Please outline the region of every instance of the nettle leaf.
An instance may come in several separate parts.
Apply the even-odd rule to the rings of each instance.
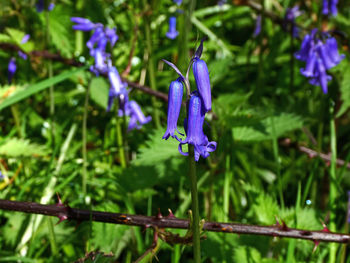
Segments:
[[[45,147],[34,143],[30,143],[29,140],[22,139],[16,138],[12,138],[0,144],[0,156],[13,157],[22,157],[41,156],[45,155],[49,152],[48,151]]]
[[[242,246],[235,248],[234,254],[234,258],[233,262],[248,263],[258,263],[262,262],[261,254],[260,253],[256,248],[245,246]]]
[[[235,140],[240,141],[248,142],[255,141],[259,141],[270,140],[275,137],[280,137],[286,133],[294,130],[299,129],[303,126],[303,119],[299,116],[295,114],[291,113],[281,113],[277,115],[270,116],[258,121],[250,123],[249,125],[244,125],[232,128],[233,135]]]
[[[63,7],[57,5],[50,13],[50,21],[49,26],[52,43],[60,52],[63,56],[68,57],[72,57],[73,50],[73,46],[70,39],[71,39],[70,34],[71,36],[72,31],[71,27],[70,16]]]
[[[342,103],[341,107],[338,112],[337,114],[337,118],[338,117],[342,115],[349,109],[350,105],[350,67],[349,63],[344,63],[345,65],[343,68],[342,74],[343,78],[340,84],[341,97]]]
[[[109,89],[109,85],[107,81],[103,78],[94,78],[91,83],[90,94],[91,99],[100,106],[105,109],[107,108],[108,98]]]
[[[255,214],[255,218],[257,219],[259,223],[266,224],[266,225],[273,224],[275,221],[275,216],[279,214],[279,208],[277,203],[275,199],[271,197],[271,196],[264,193],[260,193],[258,197],[255,200],[255,202],[252,207]]]

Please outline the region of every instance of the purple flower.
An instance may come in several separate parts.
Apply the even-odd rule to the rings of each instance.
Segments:
[[[30,35],[28,34],[26,34],[22,39],[20,43],[21,44],[26,44],[24,43],[28,42],[29,38],[30,40]]]
[[[202,99],[204,103],[204,107],[206,113],[207,112],[211,110],[211,92],[209,74],[207,66],[205,62],[197,57],[195,57],[193,61],[193,72],[195,79],[196,84],[199,92],[199,94]]]
[[[119,96],[125,87],[124,83],[123,83],[117,70],[115,67],[111,67],[108,72],[109,82],[110,80],[110,85],[109,94],[107,111],[110,111],[110,109],[115,98]]]
[[[182,1],[183,0],[173,0],[174,4],[175,2],[179,7],[181,5]]]
[[[15,73],[17,68],[16,63],[16,59],[13,57],[12,57],[9,62],[8,67],[8,83],[10,84],[12,83],[12,79]]]
[[[227,0],[219,0],[217,4],[220,6],[222,6],[227,3]]]
[[[1,171],[0,172],[0,180],[3,180],[4,178],[4,177]]]
[[[105,31],[106,38],[108,39],[112,47],[114,46],[118,39],[118,35],[116,33],[116,28],[110,29],[111,28],[106,28]]]
[[[299,33],[299,29],[296,25],[295,20],[298,16],[300,16],[302,12],[299,10],[299,6],[296,6],[292,8],[287,8],[287,10],[284,19],[283,28],[287,31],[293,30],[292,31],[293,37],[298,37]]]
[[[79,17],[71,17],[71,21],[74,23],[77,23],[71,27],[75,30],[86,31],[90,31],[96,27],[97,26],[88,19]]]
[[[253,33],[253,37],[255,38],[260,34],[261,30],[261,25],[262,19],[261,15],[258,15],[256,19],[256,23],[254,32]]]
[[[332,78],[327,74],[326,70],[330,69],[340,63],[340,61],[346,56],[342,55],[339,55],[336,39],[332,37],[327,33],[317,32],[317,29],[313,29],[310,34],[306,35],[303,40],[300,51],[296,52],[295,57],[299,60],[306,62],[306,66],[300,70],[301,74],[309,78],[310,78],[309,83],[313,85],[321,86],[324,93],[328,92],[327,84]]]
[[[167,140],[170,136],[179,140],[179,138],[175,134],[175,130],[177,130],[177,123],[180,112],[182,102],[183,92],[183,85],[180,79],[177,80],[172,82],[171,83],[169,89],[168,98],[168,102],[167,123],[167,129],[163,137],[162,138],[166,140]],[[182,135],[179,131],[178,133]]]
[[[129,131],[136,128],[136,129],[140,129],[142,126],[142,125],[146,124],[152,120],[152,118],[153,117],[149,116],[146,117],[143,113],[139,105],[135,101],[131,101],[127,103],[126,107],[127,107],[130,114],[130,118],[128,127],[128,131]]]
[[[39,13],[43,11],[45,7],[45,1],[43,0],[38,0],[36,6],[37,12],[39,12]],[[55,5],[52,3],[50,3],[47,10],[50,11],[54,8]]]
[[[325,15],[329,15],[336,16],[338,12],[337,9],[338,0],[323,0],[323,4],[322,13]]]
[[[169,30],[166,34],[166,37],[170,39],[175,39],[178,35],[179,34],[177,30],[176,29],[176,17],[173,16],[169,18]]]
[[[194,146],[195,156],[195,161],[198,161],[200,156],[206,159],[209,155],[209,153],[215,151],[217,145],[215,141],[209,142],[207,136],[203,133],[203,128],[205,113],[205,108],[203,107],[203,103],[201,98],[196,91],[191,94],[191,97],[188,106],[188,115],[185,121],[185,131],[187,136],[185,140],[180,142],[179,147],[178,146],[179,152],[183,155],[188,156],[188,153],[182,152],[182,146],[185,144],[191,144]]]

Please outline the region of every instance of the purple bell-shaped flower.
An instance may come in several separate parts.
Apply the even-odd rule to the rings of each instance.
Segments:
[[[198,161],[200,156],[204,158],[208,157],[210,152],[216,151],[216,141],[209,142],[207,136],[203,133],[203,128],[205,113],[205,109],[201,98],[198,94],[198,92],[193,92],[190,99],[188,106],[188,115],[185,121],[185,131],[187,136],[185,140],[180,142],[179,147],[179,152],[183,155],[187,156],[189,154],[182,151],[182,145],[187,144],[191,144],[194,146],[195,156],[195,161]]]
[[[166,34],[166,37],[170,39],[174,39],[178,36],[179,32],[176,29],[176,17],[173,16],[169,18],[169,30]]]
[[[71,27],[75,30],[86,31],[90,31],[96,27],[97,26],[88,19],[79,17],[71,17],[71,21],[76,24]]]
[[[209,75],[208,69],[206,63],[202,60],[198,58],[194,58],[193,65],[193,72],[195,79],[196,84],[199,92],[199,94],[203,101],[204,105],[205,112],[207,112],[211,110],[211,91]]]
[[[175,134],[175,130],[177,130],[177,123],[180,112],[182,102],[183,92],[183,85],[180,79],[176,79],[178,80],[171,82],[169,89],[168,96],[168,102],[167,123],[167,129],[163,137],[162,138],[166,140],[167,140],[170,136],[179,140],[179,138]],[[179,131],[178,133],[182,135]]]
[[[11,84],[12,82],[12,80],[17,68],[16,61],[17,60],[13,57],[12,57],[9,62],[8,67],[8,83]]]
[[[139,129],[143,126],[142,125],[146,124],[152,120],[152,118],[153,117],[149,116],[146,117],[143,113],[140,107],[137,103],[138,102],[131,100],[133,101],[128,102],[127,107],[129,108],[130,112],[130,118],[128,127],[128,131],[129,131],[135,128],[138,129]]]
[[[338,12],[337,8],[338,0],[323,0],[322,14],[323,13],[325,15],[329,15],[336,16]]]

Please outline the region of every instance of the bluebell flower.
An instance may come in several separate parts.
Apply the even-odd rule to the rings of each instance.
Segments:
[[[28,34],[26,34],[22,39],[20,43],[20,44],[24,44],[27,43],[30,38],[30,35]]]
[[[170,136],[179,140],[179,138],[175,134],[175,130],[177,130],[177,123],[181,108],[183,93],[183,85],[180,79],[176,79],[178,80],[171,82],[169,89],[168,96],[168,101],[167,122],[167,129],[163,137],[162,138],[166,140],[167,140]],[[182,135],[179,131],[178,133]]]
[[[336,16],[338,12],[337,8],[338,0],[323,0],[322,14],[323,13],[325,15],[329,15]]]
[[[217,4],[220,6],[222,6],[227,3],[227,0],[219,0]]]
[[[116,33],[116,28],[110,29],[111,28],[106,28],[105,31],[106,38],[108,39],[111,45],[111,47],[113,47],[117,41],[119,37],[118,36]]]
[[[174,4],[175,2],[179,7],[181,5],[182,1],[183,0],[173,0]]]
[[[202,60],[197,57],[196,56],[193,60],[193,72],[195,79],[195,80],[199,94],[202,99],[204,103],[204,108],[206,112],[210,111],[211,109],[211,91],[209,75],[208,69],[206,63]]]
[[[190,144],[194,146],[195,161],[198,161],[200,156],[206,159],[209,155],[209,153],[215,151],[217,145],[215,141],[210,142],[206,136],[203,131],[203,127],[206,110],[205,109],[201,98],[196,91],[191,94],[190,100],[188,104],[188,114],[185,120],[185,131],[187,136],[185,140],[181,141],[178,148],[180,153],[183,155],[188,156],[188,152],[183,152],[181,147],[185,144]]]
[[[38,0],[36,6],[37,13],[38,11],[39,13],[43,11],[45,7],[45,1],[43,0]],[[51,11],[54,7],[55,5],[52,3],[51,2],[48,6],[48,11]]]
[[[146,124],[152,120],[152,118],[153,117],[149,116],[146,117],[143,113],[140,107],[137,103],[138,102],[131,100],[133,101],[129,101],[126,106],[128,109],[130,118],[128,127],[128,131],[135,129],[139,129],[143,126],[142,125]]]
[[[8,83],[11,84],[12,82],[12,80],[17,68],[16,63],[16,59],[13,57],[12,57],[9,62],[8,67]]]
[[[169,18],[169,30],[166,34],[166,37],[170,39],[175,39],[178,35],[179,34],[177,30],[176,29],[176,17],[173,16]]]
[[[89,19],[78,17],[71,17],[71,21],[76,24],[71,27],[75,30],[86,31],[91,31],[91,30],[96,28],[96,25],[89,20]]]
[[[115,67],[111,67],[108,72],[108,76],[110,83],[109,95],[108,100],[108,104],[107,111],[110,111],[110,109],[115,98],[117,98],[123,91],[124,88],[125,90],[125,84],[123,83],[117,70]]]
[[[256,23],[255,28],[253,34],[253,36],[254,38],[258,36],[261,32],[261,27],[262,19],[261,15],[258,15],[256,19]]]
[[[286,13],[284,19],[283,28],[289,32],[291,27],[293,31],[292,33],[293,37],[298,37],[300,29],[297,26],[295,22],[295,19],[299,16],[300,16],[302,12],[299,10],[299,6],[296,6],[292,8],[287,8]]]
[[[4,178],[4,177],[1,171],[0,172],[0,180],[1,182]]]
[[[321,86],[324,93],[328,92],[327,84],[332,78],[327,74],[326,70],[328,70],[340,63],[340,62],[345,56],[339,54],[336,39],[328,34],[323,32],[319,33],[317,29],[313,29],[310,33],[305,36],[302,42],[300,51],[296,52],[295,57],[299,60],[306,62],[305,68],[300,69],[301,74],[309,78],[310,78],[309,83],[313,85]]]

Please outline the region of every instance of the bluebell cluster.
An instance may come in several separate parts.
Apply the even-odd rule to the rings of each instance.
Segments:
[[[170,136],[179,141],[179,152],[183,155],[187,156],[189,152],[183,152],[182,147],[185,144],[189,144],[194,145],[195,161],[198,161],[200,157],[207,158],[211,152],[216,150],[217,143],[214,141],[209,142],[208,138],[203,131],[203,126],[206,113],[211,110],[211,89],[208,69],[205,61],[200,59],[203,47],[203,41],[202,41],[194,57],[191,61],[194,76],[197,87],[197,89],[190,94],[187,110],[187,116],[184,122],[184,126],[186,137],[184,140],[178,137],[175,133],[176,130],[179,135],[183,135],[178,131],[177,126],[178,119],[182,103],[183,89],[183,83],[187,81],[176,67],[175,65],[169,62],[165,61],[168,65],[174,68],[180,77],[175,81],[171,82],[168,95],[168,110],[167,129],[163,137],[166,141]]]
[[[297,52],[296,51],[295,57],[299,60],[306,62],[305,68],[301,68],[300,73],[311,80],[308,81],[313,85],[320,86],[325,94],[328,92],[327,84],[332,78],[326,71],[337,65],[345,56],[339,54],[336,39],[326,32],[319,32],[318,29],[313,29],[310,34],[307,34],[304,38],[301,45],[301,49]]]
[[[101,74],[107,75],[110,83],[107,111],[110,111],[111,108],[115,99],[119,99],[119,106],[118,115],[121,116],[125,115],[129,117],[128,131],[135,129],[140,129],[145,124],[151,121],[151,117],[143,114],[139,105],[134,101],[129,101],[127,86],[127,83],[123,82],[116,67],[112,65],[111,57],[110,53],[106,51],[109,42],[111,49],[115,45],[118,39],[115,28],[113,29],[105,27],[100,23],[92,23],[89,19],[78,17],[72,17],[70,21],[74,22],[73,29],[87,32],[88,31],[93,31],[92,35],[86,44],[89,49],[91,55],[94,59],[94,65],[89,68],[97,77]]]
[[[323,0],[322,14],[327,15],[336,16],[338,12],[337,8],[338,0]]]

